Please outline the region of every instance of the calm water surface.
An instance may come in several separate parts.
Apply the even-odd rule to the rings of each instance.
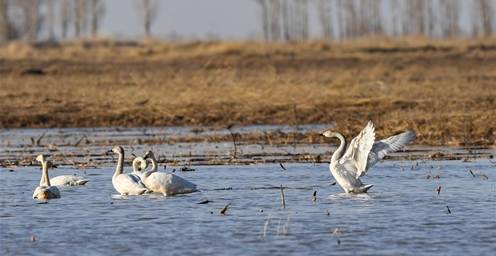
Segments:
[[[84,171],[77,169],[59,169],[50,171],[52,177],[67,174],[84,175],[92,180],[83,187],[60,187],[62,198],[44,204],[30,197],[39,182],[41,172],[38,167],[20,167],[13,170],[0,169],[0,219],[1,241],[0,254],[5,255],[139,255],[204,255],[208,254],[229,255],[273,254],[278,255],[327,255],[331,254],[350,255],[494,255],[496,251],[496,222],[495,165],[483,158],[470,162],[452,161],[413,162],[409,161],[386,161],[375,166],[362,180],[376,185],[365,195],[345,195],[339,185],[332,186],[333,179],[326,164],[284,164],[285,171],[277,164],[265,164],[245,166],[194,166],[195,172],[175,172],[180,176],[198,184],[203,192],[166,198],[160,195],[119,196],[112,186],[111,177],[114,171],[112,164]],[[284,186],[286,208],[282,209],[279,185]],[[217,213],[227,203],[231,203],[225,215]],[[424,179],[427,172],[432,175],[441,175],[439,179]],[[317,201],[312,200],[313,191],[317,191]],[[214,202],[206,204],[196,204],[208,199]],[[442,187],[440,195],[435,193],[438,185]],[[342,234],[330,235],[338,228]],[[480,174],[486,174],[490,179],[483,180]],[[35,242],[30,241],[31,236],[35,236]],[[469,174],[471,169],[476,177]],[[125,173],[131,170],[126,166]]]
[[[198,135],[191,129],[168,127],[120,129],[110,128],[27,130],[0,130],[0,186],[0,255],[269,255],[495,255],[496,251],[496,163],[487,157],[495,154],[495,149],[435,148],[422,148],[410,147],[371,169],[361,181],[376,184],[367,195],[345,195],[339,186],[331,185],[334,181],[326,163],[313,164],[306,156],[313,156],[334,150],[337,145],[309,144],[266,145],[263,141],[249,144],[237,141],[237,158],[228,165],[206,166],[201,163],[220,160],[227,163],[233,152],[232,141],[209,141],[198,143],[164,144],[160,138],[178,138]],[[124,145],[127,157],[132,153],[142,155],[151,148],[162,161],[159,171],[170,172],[173,167],[163,168],[163,164],[178,161],[176,169],[186,163],[191,163],[196,172],[175,172],[180,176],[199,185],[201,192],[173,197],[159,195],[119,196],[111,184],[117,156],[104,153],[115,145]],[[92,180],[83,187],[59,187],[63,198],[47,202],[32,200],[32,193],[39,183],[41,173],[39,165],[35,165],[34,158],[41,153],[48,155],[60,168],[49,171],[51,176],[78,174]],[[248,133],[289,132],[295,128],[283,126],[234,127],[233,132],[241,134]],[[433,161],[429,156],[438,152],[448,157],[455,156],[454,161]],[[282,210],[280,185],[284,186],[286,208]],[[203,134],[230,134],[225,130],[205,130]],[[299,126],[304,130],[323,130],[322,126]],[[219,209],[231,203],[225,215],[219,214]],[[126,158],[125,172],[130,172],[129,158]],[[439,175],[439,179],[424,179],[426,173],[433,177]],[[280,165],[269,162],[283,162],[286,171]],[[441,186],[441,194],[436,194],[437,186]],[[206,200],[214,201],[207,204],[197,204]],[[240,163],[251,163],[254,165],[235,165]],[[311,200],[317,190],[316,201]],[[482,174],[490,178],[484,181]]]

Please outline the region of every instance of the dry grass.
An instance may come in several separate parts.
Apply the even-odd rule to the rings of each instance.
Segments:
[[[51,127],[202,125],[224,127],[228,125],[318,123],[337,123],[337,129],[349,136],[356,135],[369,119],[375,122],[378,138],[412,128],[419,134],[416,143],[429,145],[494,144],[496,137],[496,41],[436,42],[414,39],[398,41],[377,40],[346,43],[311,42],[303,44],[265,44],[254,42],[197,43],[163,44],[152,41],[137,43],[119,43],[104,39],[96,41],[65,42],[59,45],[32,46],[20,44],[5,45],[0,48],[0,75],[1,79],[0,104],[0,128]]]

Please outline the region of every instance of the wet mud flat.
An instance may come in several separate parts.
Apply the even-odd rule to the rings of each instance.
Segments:
[[[318,134],[330,127],[323,125],[300,125],[297,130],[293,126],[281,125],[234,127],[230,129],[215,129],[192,127],[168,127],[160,128],[152,127],[130,128],[72,128],[50,129],[9,129],[0,131],[0,166],[7,168],[36,165],[34,158],[39,154],[48,154],[58,164],[70,168],[97,168],[114,164],[117,159],[106,151],[117,145],[123,146],[126,153],[126,162],[128,166],[135,156],[142,156],[146,150],[153,150],[160,165],[164,167],[169,166],[176,170],[187,170],[189,166],[200,165],[240,165],[274,163],[320,163],[329,162],[332,153],[337,147],[338,140],[324,138]],[[413,144],[406,147],[401,151],[387,156],[385,160],[410,160],[414,161],[445,160],[469,161],[479,158],[486,158],[488,162],[494,162],[495,148],[472,145],[468,147],[426,147]]]

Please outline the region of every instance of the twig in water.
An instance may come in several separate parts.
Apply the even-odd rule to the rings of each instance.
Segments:
[[[451,214],[451,212],[449,206],[445,206],[447,207],[447,214]]]
[[[291,214],[291,212],[288,216],[288,217],[286,221],[286,223],[284,227],[284,236],[286,236],[288,234],[289,230],[289,226]]]
[[[83,140],[84,139],[87,137],[85,135],[83,136],[75,143],[74,147],[78,147],[78,146]]]
[[[488,177],[484,174],[481,175],[481,176],[484,180],[488,180]]]
[[[470,174],[474,177],[475,177],[475,174],[471,171],[473,170],[469,170]]]
[[[285,202],[285,198],[283,188],[281,184],[280,186],[281,195],[282,199],[282,204],[284,210],[285,208],[285,204],[286,206]]]
[[[286,168],[281,164],[283,163],[279,163],[281,168],[284,170],[286,170]]]
[[[330,214],[329,210],[327,208],[326,210],[326,215],[329,216]]]
[[[316,197],[317,191],[314,191],[312,199],[312,201],[316,201],[318,199]]]
[[[234,150],[233,155],[232,155],[230,160],[229,161],[232,159],[235,159],[236,157],[237,149],[236,145],[235,136],[231,130],[229,130],[231,135],[233,144],[234,146]]]
[[[440,194],[441,190],[441,185],[439,185],[436,189],[436,193],[439,194]]]
[[[205,200],[201,202],[196,203],[199,204],[207,204],[214,201],[209,200]]]
[[[331,233],[331,236],[337,235],[340,236],[344,236],[344,234],[339,230],[341,229],[337,228]]]
[[[41,146],[41,140],[44,136],[48,130],[45,130],[36,140],[35,142],[34,138],[31,137],[31,140],[32,146],[36,146],[35,145],[39,147]]]
[[[219,214],[225,214],[226,210],[227,212],[228,206],[232,203],[228,203],[228,204],[224,206],[220,209]]]

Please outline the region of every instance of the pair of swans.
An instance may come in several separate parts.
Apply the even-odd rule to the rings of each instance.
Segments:
[[[147,151],[145,157],[136,157],[133,161],[133,173],[123,174],[124,150],[121,146],[117,146],[108,152],[118,153],[119,157],[117,167],[112,179],[113,187],[122,195],[139,195],[153,192],[162,194],[166,196],[173,196],[179,194],[198,192],[196,185],[176,175],[159,172],[157,170],[158,168],[156,159],[154,155],[151,151]],[[150,159],[153,168],[149,171],[140,172],[145,169],[146,169],[147,165],[146,159]]]
[[[379,141],[375,141],[375,128],[370,120],[365,128],[361,131],[359,135],[353,139],[348,147],[346,138],[343,134],[331,130],[325,131],[322,135],[326,137],[337,137],[340,141],[340,145],[331,158],[329,169],[339,185],[343,188],[346,193],[366,193],[374,184],[364,185],[359,178],[366,174],[369,169],[384,158],[389,153],[394,152],[399,150],[412,141],[415,137],[415,132],[411,130]]]
[[[51,199],[57,199],[61,198],[61,195],[59,189],[51,184],[51,180],[49,179],[48,170],[49,168],[55,166],[51,162],[47,160],[45,156],[41,155],[38,155],[36,159],[38,161],[42,163],[42,177],[40,181],[40,185],[36,188],[33,194],[33,198],[36,199],[44,199],[42,200]]]

